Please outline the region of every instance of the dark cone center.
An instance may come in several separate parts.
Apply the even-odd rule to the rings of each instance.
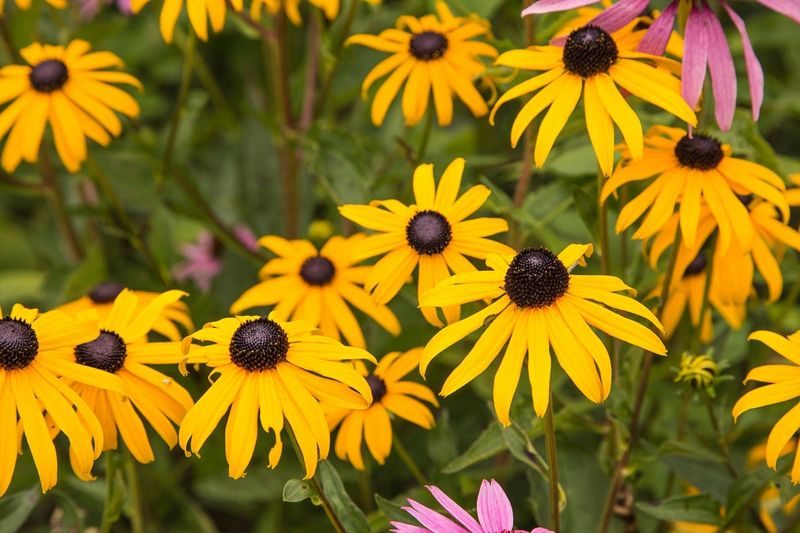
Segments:
[[[700,274],[704,272],[707,266],[707,262],[706,257],[702,254],[698,254],[687,267],[684,272],[684,277],[688,277]]]
[[[328,259],[322,256],[314,256],[305,260],[300,269],[300,275],[305,282],[311,285],[321,286],[326,285],[331,282],[335,274],[335,268],[332,262]]]
[[[88,295],[91,300],[95,303],[99,304],[112,303],[125,287],[121,284],[116,282],[104,282],[95,286]]]
[[[369,375],[366,379],[369,386],[371,390],[373,398],[373,403],[377,403],[383,398],[387,391],[385,382],[380,378],[374,375]]]
[[[254,372],[274,368],[280,362],[285,360],[289,347],[288,336],[281,326],[267,318],[263,317],[241,324],[234,333],[231,340],[229,350],[231,360],[238,366],[248,371]]]
[[[28,366],[35,358],[38,353],[39,346],[37,336],[31,325],[24,321],[16,318],[7,317],[0,320],[0,368],[9,371],[22,369]]]
[[[586,78],[608,71],[618,58],[618,48],[612,36],[600,27],[588,25],[573,31],[566,40],[562,58],[566,69],[574,74]]]
[[[544,248],[529,248],[520,252],[512,261],[505,276],[505,290],[512,302],[519,307],[546,307],[551,305],[567,291],[570,277],[567,269],[555,254]]]
[[[736,196],[745,207],[749,207],[749,206],[752,202],[754,199],[754,195],[752,194],[741,195],[737,194]]]
[[[412,248],[420,254],[425,255],[433,255],[442,253],[445,249],[452,239],[452,227],[446,218],[441,214],[435,211],[425,210],[417,213],[409,222],[406,228],[407,241]]]
[[[29,80],[36,91],[48,93],[60,89],[67,81],[69,77],[68,69],[62,61],[58,60],[46,60],[33,67],[29,75]]]
[[[674,151],[679,162],[682,166],[700,170],[710,170],[716,168],[722,160],[724,156],[721,143],[716,139],[710,136],[694,133],[693,137],[685,136],[677,143]]]
[[[105,330],[101,330],[100,335],[95,339],[89,342],[81,344],[75,347],[74,352],[77,362],[83,365],[111,373],[115,373],[123,368],[127,354],[126,345],[124,341],[117,333]]]
[[[420,60],[427,61],[439,58],[443,56],[448,47],[448,39],[442,34],[437,32],[427,31],[422,33],[414,34],[410,41],[410,51],[413,56]]]

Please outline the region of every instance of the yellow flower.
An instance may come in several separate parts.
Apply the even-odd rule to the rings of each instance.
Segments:
[[[366,77],[361,87],[364,98],[375,80],[390,74],[376,94],[371,111],[372,123],[381,125],[401,86],[405,81],[405,88],[402,99],[402,110],[407,125],[417,124],[424,117],[432,93],[439,125],[448,125],[452,122],[453,108],[453,95],[457,96],[475,116],[483,116],[489,111],[486,102],[473,84],[473,79],[484,74],[486,68],[480,57],[497,57],[497,50],[486,42],[470,40],[489,33],[488,23],[472,18],[454,17],[445,3],[439,0],[435,4],[438,17],[432,14],[419,18],[404,15],[397,20],[397,29],[387,29],[378,35],[360,34],[351,36],[345,43],[363,45],[392,55],[377,65]]]
[[[343,216],[365,227],[380,232],[363,240],[354,252],[354,261],[385,254],[368,274],[365,286],[378,304],[386,304],[399,292],[419,264],[418,297],[452,273],[471,272],[476,269],[465,256],[484,259],[491,253],[514,253],[507,245],[484,238],[508,230],[507,222],[498,218],[465,219],[481,207],[490,194],[490,190],[482,185],[473,186],[458,198],[465,161],[459,157],[446,168],[437,189],[434,183],[433,164],[424,164],[417,167],[412,181],[416,205],[407,206],[396,200],[373,201],[370,205],[346,205],[338,208]],[[458,320],[461,308],[456,305],[443,308],[445,318],[449,323]],[[430,324],[442,327],[435,309],[421,309]]]
[[[251,17],[256,20],[260,20],[264,7],[273,16],[283,7],[287,17],[292,23],[298,26],[302,24],[302,19],[299,8],[300,0],[253,0],[251,4]],[[339,15],[341,0],[308,0],[310,4],[323,11],[328,20],[333,20]],[[381,0],[363,0],[370,4],[375,5],[381,3]]]
[[[94,461],[103,450],[103,432],[97,418],[86,404],[60,377],[79,382],[96,384],[121,393],[124,387],[118,378],[92,368],[86,368],[71,361],[69,356],[74,345],[91,340],[99,334],[95,320],[77,320],[57,310],[41,314],[35,309],[28,309],[17,303],[6,317],[0,311],[0,429],[0,497],[6,492],[12,478],[21,444],[20,428],[30,449],[40,479],[42,491],[47,491],[56,484],[58,471],[56,451],[51,433],[51,425],[61,430],[70,441],[73,467],[78,475],[89,476]]]
[[[178,301],[185,293],[175,290],[164,292],[143,306],[134,292],[125,288],[115,299],[111,311],[99,322],[100,334],[92,340],[74,346],[74,360],[78,364],[117,376],[124,384],[124,395],[117,392],[104,390],[91,383],[76,383],[71,385],[97,416],[103,429],[104,439],[103,450],[117,449],[119,433],[133,456],[142,463],[153,462],[154,456],[141,415],[171,448],[177,444],[177,433],[173,424],[178,425],[193,402],[188,392],[168,376],[149,367],[154,364],[179,364],[184,356],[179,342],[147,342],[147,334],[152,330],[166,308]]]
[[[59,9],[64,9],[67,4],[67,0],[47,0],[48,4]],[[15,0],[15,3],[18,8],[26,10],[30,8],[31,4],[31,0]],[[5,0],[0,0],[0,15],[3,15],[4,9]]]
[[[330,338],[312,333],[317,329],[302,322],[279,322],[271,317],[239,316],[210,323],[187,338],[187,363],[206,363],[218,377],[185,417],[179,431],[179,442],[186,451],[197,454],[223,416],[230,409],[226,429],[226,454],[231,478],[242,478],[252,457],[257,437],[259,420],[265,432],[275,431],[275,444],[269,454],[269,467],[274,468],[278,465],[282,451],[281,433],[286,419],[296,439],[303,458],[307,479],[314,475],[318,461],[327,457],[330,445],[330,433],[320,402],[350,409],[365,409],[372,400],[370,388],[365,379],[355,370],[351,361],[364,359],[375,362],[374,358],[362,349],[344,346]],[[188,346],[192,338],[213,343],[205,346]]]
[[[486,299],[494,301],[478,313],[442,329],[427,344],[420,366],[423,377],[431,360],[447,348],[484,326],[487,320],[491,322],[471,350],[445,381],[440,394],[446,396],[461,388],[486,370],[507,342],[508,346],[494,380],[494,404],[498,418],[505,427],[510,424],[509,411],[526,353],[535,413],[540,416],[546,412],[550,395],[551,345],[562,368],[583,394],[594,403],[601,403],[610,393],[612,369],[607,350],[591,326],[619,339],[659,355],[667,354],[661,339],[649,329],[603,306],[641,316],[661,330],[660,322],[647,308],[632,298],[615,293],[619,291],[636,292],[618,278],[604,275],[576,275],[570,273],[577,264],[585,265],[584,257],[591,254],[593,246],[571,244],[557,256],[545,248],[526,248],[514,256],[491,255],[485,263],[491,270],[454,275],[423,295],[421,306],[448,306]]]
[[[228,8],[226,0],[186,0],[188,18],[197,37],[204,41],[208,40],[208,23],[210,19],[212,31],[216,33],[222,31],[225,23],[226,13]],[[183,8],[184,0],[163,0],[163,4],[160,17],[160,28],[163,39],[168,43],[172,42],[176,23]],[[134,13],[138,13],[151,0],[131,0],[131,8]],[[230,0],[230,6],[237,11],[243,11],[243,0]]]
[[[335,444],[335,453],[340,459],[349,461],[357,470],[364,470],[364,464],[361,449],[363,440],[371,454],[379,464],[383,465],[391,451],[393,438],[390,413],[426,429],[431,429],[434,424],[434,417],[429,408],[419,400],[438,406],[438,402],[433,392],[427,387],[418,383],[402,380],[408,373],[417,368],[423,349],[417,348],[404,353],[392,352],[383,357],[372,375],[367,375],[367,368],[362,364],[358,367],[365,376],[372,392],[373,402],[367,410],[356,410],[341,408],[326,408],[327,418],[331,431],[341,423]]]
[[[618,89],[617,84],[629,92],[667,111],[692,125],[696,124],[696,116],[680,95],[680,80],[669,72],[679,72],[679,64],[672,60],[635,51],[636,40],[629,38],[631,28],[624,28],[612,34],[596,26],[587,25],[572,31],[562,46],[537,46],[506,52],[499,57],[495,64],[526,70],[545,72],[518,85],[507,92],[496,103],[490,116],[492,125],[497,111],[507,101],[538,91],[523,107],[515,119],[511,131],[511,145],[515,146],[531,122],[549,106],[547,112],[539,127],[534,150],[534,161],[538,168],[543,165],[556,139],[574,110],[583,92],[586,127],[603,175],[610,175],[613,167],[615,139],[613,123],[618,126],[627,142],[634,161],[643,156],[643,139],[641,122]],[[650,66],[644,61],[653,61],[658,67]]]
[[[52,130],[56,149],[65,167],[71,172],[76,172],[87,155],[86,136],[105,147],[110,143],[110,135],[119,136],[123,126],[114,111],[133,117],[139,115],[139,105],[129,94],[115,87],[111,83],[125,83],[141,89],[139,81],[131,75],[105,68],[122,66],[122,61],[112,52],[89,52],[91,44],[82,40],[73,40],[65,47],[35,43],[21,50],[21,55],[29,65],[10,65],[0,68],[0,105],[12,101],[0,114],[0,140],[8,133],[2,155],[2,167],[8,172],[15,170],[22,160],[33,163],[37,158],[47,122]]]
[[[114,305],[115,300],[124,288],[121,284],[114,282],[104,282],[97,285],[85,296],[58,306],[58,310],[71,314],[77,317],[88,317],[95,316],[100,320],[108,319]],[[180,341],[183,337],[176,324],[181,325],[186,331],[190,331],[194,328],[188,308],[184,302],[175,300],[167,304],[155,319],[151,330],[173,341]],[[160,293],[143,291],[132,291],[142,309],[158,297]]]
[[[706,389],[712,385],[718,373],[718,366],[714,359],[705,354],[694,355],[684,352],[681,357],[680,366],[674,380],[676,383],[683,382],[689,383],[693,387],[697,389]]]
[[[337,236],[331,237],[319,252],[311,242],[303,240],[287,240],[277,236],[267,236],[260,239],[259,243],[279,257],[266,263],[259,273],[263,281],[244,292],[231,306],[230,313],[235,314],[254,307],[276,305],[273,314],[276,320],[301,320],[312,326],[318,326],[324,335],[339,340],[341,333],[350,345],[362,348],[367,347],[359,322],[349,308],[348,303],[373,319],[393,335],[400,334],[400,323],[388,307],[376,304],[362,287],[371,267],[355,266],[353,250],[365,237],[362,233],[346,238]]]
[[[776,333],[762,330],[751,334],[749,339],[760,341],[789,361],[792,365],[778,364],[770,364],[754,368],[748,374],[745,381],[757,381],[767,384],[745,393],[735,404],[732,411],[735,422],[742,413],[749,410],[784,402],[800,396],[800,334],[796,333],[788,337],[784,337]],[[766,447],[766,462],[769,467],[775,469],[782,450],[800,428],[800,403],[796,403],[785,415],[781,417],[770,432]],[[800,453],[796,453],[791,472],[791,481],[795,484],[800,483]]]
[[[691,248],[695,243],[701,218],[701,206],[707,205],[719,229],[720,251],[724,253],[734,238],[742,251],[749,251],[753,245],[754,233],[748,210],[737,196],[753,194],[773,204],[780,210],[784,220],[789,219],[789,206],[783,192],[785,185],[779,176],[765,167],[749,161],[730,157],[730,147],[709,136],[697,133],[690,135],[680,128],[653,127],[647,136],[644,159],[633,161],[626,157],[603,187],[601,200],[605,201],[609,195],[626,183],[645,180],[657,175],[656,179],[623,207],[617,220],[616,230],[621,233],[649,209],[649,213],[633,236],[638,239],[645,239],[657,233],[670,218],[679,202],[680,226],[683,242]]]

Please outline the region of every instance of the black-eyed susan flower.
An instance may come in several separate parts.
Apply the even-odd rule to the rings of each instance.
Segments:
[[[634,238],[645,239],[657,233],[670,218],[679,202],[681,236],[687,246],[692,247],[696,242],[702,205],[707,205],[719,229],[719,238],[722,252],[735,238],[742,250],[749,251],[753,245],[753,228],[747,208],[737,196],[756,195],[780,209],[783,220],[789,220],[789,206],[783,192],[786,186],[779,176],[767,168],[752,162],[730,156],[730,147],[721,143],[713,137],[695,132],[691,134],[682,129],[659,126],[651,129],[645,141],[644,157],[633,161],[626,156],[602,189],[601,201],[625,184],[659,176],[621,209],[616,226],[617,233],[623,231],[650,210],[634,234]]]
[[[380,232],[361,241],[354,253],[356,261],[384,254],[366,277],[365,287],[379,304],[387,303],[399,292],[419,264],[418,291],[419,296],[453,273],[473,271],[475,267],[466,257],[484,259],[491,253],[513,254],[513,250],[506,245],[484,238],[508,230],[507,221],[497,218],[465,219],[480,208],[490,194],[490,190],[482,185],[473,186],[458,198],[465,161],[459,157],[447,167],[437,188],[434,183],[433,164],[422,164],[416,170],[412,179],[416,204],[407,206],[396,200],[373,201],[370,205],[345,205],[338,209],[343,216],[367,228]],[[457,304],[443,308],[445,319],[449,322],[457,321],[461,310]],[[434,308],[421,309],[427,321],[436,326],[443,325]]]
[[[749,336],[749,340],[759,340],[792,364],[769,364],[754,368],[748,374],[745,381],[756,381],[767,384],[745,393],[734,405],[732,413],[735,421],[746,411],[791,400],[800,397],[800,337],[798,333],[785,337],[773,332],[761,330],[753,333]],[[800,428],[800,403],[797,403],[783,416],[778,421],[770,432],[766,446],[766,464],[774,470],[783,449]],[[800,483],[800,453],[796,452],[791,472],[791,481],[795,484]]]
[[[0,104],[11,102],[0,114],[0,140],[8,134],[2,153],[2,167],[10,173],[24,160],[31,163],[37,160],[42,139],[48,122],[52,131],[56,149],[65,167],[71,172],[76,172],[87,155],[86,137],[104,146],[109,144],[111,136],[117,136],[121,133],[122,125],[115,111],[133,118],[139,114],[139,105],[129,94],[112,85],[119,82],[141,88],[139,81],[129,74],[108,68],[122,66],[122,61],[115,54],[105,51],[89,53],[90,44],[83,40],[73,40],[65,47],[34,43],[19,52],[29,65],[10,65],[0,68]]]
[[[209,34],[208,27],[210,22],[212,32],[219,33],[224,27],[228,5],[237,11],[243,11],[243,0],[237,0],[186,0],[186,11],[192,27],[197,37],[204,41],[208,39]],[[165,42],[170,43],[173,39],[175,26],[184,6],[184,0],[164,0],[160,16],[160,28],[162,36]],[[151,0],[131,0],[131,8],[134,13],[138,13]]]
[[[251,16],[256,20],[260,20],[265,7],[268,14],[275,15],[283,8],[288,19],[294,24],[298,26],[302,24],[302,18],[300,12],[300,0],[253,0],[251,4]],[[333,20],[338,16],[341,5],[341,0],[308,0],[308,3],[323,11],[328,20]],[[379,4],[382,0],[363,0],[370,4],[375,5]]]
[[[166,309],[186,294],[175,289],[156,296],[143,306],[133,291],[124,288],[117,296],[109,313],[99,321],[100,334],[90,341],[76,344],[73,351],[75,363],[117,376],[124,383],[124,394],[99,388],[90,383],[73,383],[73,388],[97,416],[103,429],[103,450],[117,449],[119,434],[134,458],[143,463],[153,462],[154,456],[142,417],[171,448],[177,444],[176,428],[193,402],[188,392],[170,377],[149,366],[165,364],[178,365],[184,357],[180,342],[147,342],[147,336]]]
[[[103,432],[97,418],[86,404],[61,378],[87,383],[122,392],[123,386],[119,378],[94,369],[81,366],[70,360],[69,355],[74,345],[91,340],[98,335],[97,322],[93,320],[79,320],[59,311],[43,313],[16,304],[9,315],[5,316],[0,312],[0,430],[0,496],[6,492],[12,478],[21,444],[21,437],[16,428],[20,428],[31,451],[43,492],[53,487],[57,480],[57,456],[51,432],[51,424],[62,431],[70,441],[73,467],[79,476],[89,477],[94,460],[100,455],[103,445]]]
[[[657,335],[644,326],[609,309],[624,311],[644,318],[661,331],[661,324],[651,311],[632,298],[616,293],[620,291],[636,292],[617,277],[604,275],[578,275],[570,273],[577,264],[585,265],[585,258],[592,253],[592,245],[571,244],[557,255],[544,248],[527,248],[513,256],[492,255],[485,261],[490,270],[456,274],[422,295],[421,306],[450,306],[485,299],[494,301],[481,311],[441,330],[427,343],[419,369],[424,377],[428,365],[438,354],[491,321],[474,346],[444,382],[440,395],[447,396],[464,386],[486,370],[504,346],[509,343],[494,380],[494,404],[499,421],[506,426],[510,425],[509,410],[519,379],[526,352],[535,413],[541,417],[547,411],[550,393],[551,345],[560,365],[582,393],[593,402],[601,403],[610,393],[612,371],[608,352],[592,326],[614,337],[659,355],[666,355],[666,348]]]
[[[445,3],[437,0],[436,5],[437,15],[430,14],[420,18],[403,16],[398,19],[396,28],[385,30],[378,35],[360,34],[349,37],[346,44],[360,44],[392,55],[377,65],[366,77],[362,86],[362,94],[366,97],[368,90],[376,80],[389,75],[375,96],[371,111],[372,123],[381,125],[393,101],[405,81],[402,101],[402,110],[407,125],[417,124],[425,115],[431,96],[436,110],[439,125],[450,125],[453,114],[453,95],[462,101],[475,116],[485,116],[489,106],[474,85],[474,79],[484,74],[486,68],[480,57],[497,57],[497,51],[490,44],[472,39],[490,33],[488,23],[472,18],[454,17]]]
[[[186,363],[204,363],[212,368],[212,375],[219,374],[211,386],[184,418],[179,431],[179,442],[187,452],[197,454],[223,416],[230,410],[226,427],[226,454],[231,478],[242,478],[252,457],[257,438],[259,421],[265,432],[274,431],[275,443],[269,453],[269,467],[276,468],[282,452],[281,434],[285,419],[296,439],[304,462],[307,480],[314,475],[318,461],[327,457],[330,446],[330,434],[321,403],[351,409],[364,409],[372,402],[372,395],[368,383],[354,368],[352,360],[376,360],[363,349],[344,346],[330,338],[313,333],[317,328],[302,322],[283,322],[261,316],[238,316],[209,323],[186,339]],[[211,342],[206,346],[188,345],[191,339]]]
[[[696,125],[696,116],[680,95],[680,80],[670,72],[679,71],[679,64],[669,59],[635,51],[636,39],[626,38],[632,32],[629,26],[611,33],[599,26],[587,25],[572,31],[562,45],[537,46],[506,52],[497,59],[496,64],[530,71],[544,72],[512,88],[497,101],[490,115],[490,122],[494,123],[495,114],[504,103],[527,94],[537,92],[523,107],[513,122],[511,133],[511,145],[515,146],[529,125],[540,113],[549,108],[539,127],[534,148],[534,162],[538,167],[542,167],[556,140],[583,94],[584,109],[587,130],[603,175],[610,175],[613,167],[615,142],[614,123],[621,131],[635,161],[643,156],[643,139],[641,121],[619,91],[618,85],[632,94],[665,110],[692,125]]]
[[[335,453],[340,459],[349,461],[356,469],[363,470],[365,466],[362,455],[362,442],[366,442],[367,449],[379,464],[383,465],[391,452],[393,437],[390,414],[427,429],[433,428],[434,422],[434,415],[423,401],[438,407],[438,402],[433,392],[426,386],[410,381],[402,381],[407,374],[417,368],[422,354],[422,348],[416,348],[403,353],[393,351],[382,358],[373,373],[368,375],[368,370],[364,364],[358,365],[360,371],[365,376],[371,390],[373,401],[369,408],[356,410],[341,408],[326,408],[326,415],[332,432],[339,425],[338,434],[335,443]]]
[[[111,313],[116,299],[125,287],[120,283],[108,281],[97,284],[87,295],[58,306],[58,310],[80,317],[89,317],[94,316],[101,321],[107,319]],[[168,303],[156,317],[152,327],[153,331],[173,341],[180,341],[184,336],[178,327],[179,324],[186,332],[193,330],[194,326],[185,303],[176,299]],[[145,291],[132,291],[138,301],[140,308],[136,311],[140,311],[158,297],[160,293]]]
[[[67,0],[47,0],[48,4],[59,9],[65,8],[67,4]],[[29,9],[31,5],[31,0],[15,0],[15,4],[18,8],[23,9]],[[0,3],[0,15],[4,14],[5,0],[1,0]]]
[[[376,304],[362,287],[371,267],[356,266],[353,251],[365,237],[362,233],[347,238],[334,235],[319,251],[311,242],[304,240],[287,240],[277,236],[267,236],[260,239],[259,243],[279,257],[267,262],[259,273],[263,281],[247,290],[232,304],[230,311],[233,315],[258,306],[275,306],[273,313],[275,320],[301,320],[313,326],[318,326],[323,334],[338,340],[343,336],[350,345],[362,348],[367,346],[358,321],[350,309],[349,304],[373,319],[393,335],[400,334],[400,323],[388,307]]]

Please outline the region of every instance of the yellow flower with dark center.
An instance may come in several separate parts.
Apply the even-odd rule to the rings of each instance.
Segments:
[[[596,404],[602,402],[610,392],[612,373],[609,355],[603,343],[591,327],[597,328],[614,337],[659,355],[666,355],[666,348],[657,335],[644,326],[609,309],[624,311],[644,318],[661,331],[662,326],[652,312],[632,298],[616,293],[620,291],[636,292],[617,277],[604,275],[575,275],[570,272],[578,264],[585,265],[585,257],[592,253],[592,245],[571,244],[557,256],[545,248],[526,248],[514,256],[491,255],[485,263],[491,270],[456,274],[423,295],[420,304],[424,306],[448,306],[486,299],[493,302],[479,312],[439,331],[427,344],[420,366],[423,377],[432,358],[492,320],[474,346],[444,382],[440,395],[447,396],[464,386],[486,370],[504,346],[509,343],[494,380],[494,404],[498,418],[504,426],[510,425],[509,410],[519,379],[526,352],[535,413],[541,417],[546,412],[550,396],[551,346],[561,367],[584,395]]]
[[[226,427],[226,454],[231,478],[242,478],[252,457],[257,438],[259,421],[265,432],[274,431],[275,443],[269,453],[269,467],[274,468],[278,465],[282,451],[281,431],[286,420],[298,444],[306,470],[306,480],[314,475],[318,461],[327,457],[330,446],[330,432],[320,403],[350,409],[366,409],[373,399],[368,382],[354,369],[352,361],[365,359],[375,362],[373,356],[359,348],[347,347],[327,337],[315,334],[316,328],[303,322],[280,322],[271,317],[239,316],[210,323],[186,339],[186,363],[206,363],[218,377],[185,417],[179,431],[179,442],[187,452],[197,454],[223,416],[230,409]],[[212,342],[207,346],[188,345],[192,339]]]
[[[514,252],[509,246],[484,238],[508,230],[507,221],[497,218],[485,218],[465,219],[480,208],[490,194],[490,190],[482,185],[473,186],[458,198],[465,161],[459,157],[451,163],[445,171],[437,188],[434,183],[433,164],[424,164],[417,167],[412,181],[416,205],[407,206],[396,200],[373,201],[370,205],[345,205],[338,209],[343,216],[367,228],[380,232],[363,240],[354,252],[354,261],[385,254],[367,275],[365,287],[379,305],[387,303],[399,292],[419,264],[418,297],[452,273],[474,271],[475,267],[466,257],[482,259],[493,253],[508,254]],[[460,315],[460,306],[454,305],[442,309],[447,322],[457,321]],[[422,309],[424,317],[433,325],[441,327],[442,323],[434,308]]]
[[[143,306],[134,292],[125,288],[115,299],[110,313],[99,321],[100,334],[90,341],[76,344],[73,351],[75,363],[116,376],[124,383],[124,394],[99,388],[90,383],[73,383],[73,387],[97,416],[103,429],[104,437],[103,450],[117,449],[119,434],[134,458],[143,463],[153,462],[154,456],[141,416],[150,424],[171,449],[177,444],[176,428],[193,402],[188,392],[171,378],[149,366],[156,364],[178,365],[184,357],[180,342],[147,342],[147,336],[166,308],[179,300],[185,293],[175,290],[164,292]]]
[[[70,441],[73,468],[79,476],[89,476],[94,460],[100,455],[103,445],[103,432],[97,418],[86,403],[67,385],[58,378],[93,384],[119,392],[123,392],[123,384],[118,378],[92,368],[86,368],[71,361],[69,355],[73,345],[91,340],[98,335],[97,322],[93,320],[77,320],[59,311],[43,313],[15,304],[9,316],[4,316],[0,311],[0,429],[0,497],[6,492],[13,476],[23,433],[30,449],[40,480],[43,493],[53,487],[57,480],[57,456],[51,433],[51,424],[64,433]]]
[[[64,9],[67,4],[67,0],[46,0],[48,4],[56,8],[60,9]],[[15,0],[15,3],[18,8],[26,10],[31,7],[31,0]],[[0,0],[0,15],[3,15],[4,11],[5,0]]]
[[[113,53],[104,51],[89,53],[90,44],[82,40],[73,40],[65,47],[35,43],[21,50],[20,54],[29,65],[10,65],[0,68],[0,105],[12,101],[0,114],[0,140],[8,134],[2,154],[2,167],[8,172],[15,170],[22,160],[32,163],[37,161],[45,126],[49,123],[52,131],[56,149],[65,167],[71,172],[76,172],[87,155],[86,137],[104,146],[109,144],[112,135],[117,136],[121,133],[122,125],[115,111],[131,117],[139,116],[139,106],[132,96],[111,84],[122,83],[142,89],[139,81],[127,73],[105,69],[122,66],[122,61]]]
[[[696,243],[702,205],[707,205],[718,226],[721,251],[725,251],[734,238],[742,251],[749,251],[753,247],[754,231],[747,208],[737,196],[755,195],[779,208],[784,221],[789,219],[789,206],[783,192],[786,186],[779,176],[765,167],[749,161],[730,157],[730,147],[709,136],[695,132],[692,136],[680,128],[654,127],[647,136],[644,156],[641,160],[633,161],[626,157],[603,187],[601,200],[605,201],[609,195],[625,184],[645,180],[657,176],[642,192],[623,207],[617,220],[616,231],[622,232],[650,210],[633,236],[638,239],[646,239],[661,230],[679,204],[681,236],[685,244],[690,247]]]
[[[71,314],[77,317],[87,317],[96,316],[100,320],[107,320],[112,311],[116,299],[125,287],[117,282],[103,282],[98,284],[85,296],[58,306],[58,310]],[[152,327],[152,331],[172,341],[180,341],[184,336],[177,326],[182,326],[187,332],[195,329],[187,306],[184,302],[176,300],[168,303],[156,317]],[[159,296],[158,292],[138,291],[131,291],[138,301],[141,309],[145,307]]]
[[[366,378],[372,393],[373,402],[367,410],[356,410],[340,408],[326,408],[327,419],[332,432],[339,425],[339,430],[335,444],[335,453],[340,459],[349,461],[356,469],[361,470],[365,468],[361,450],[362,442],[366,442],[367,449],[379,464],[383,465],[391,451],[393,438],[390,414],[401,418],[426,429],[431,429],[435,424],[434,415],[421,400],[438,407],[438,402],[433,392],[426,386],[410,381],[401,381],[404,377],[418,366],[422,352],[422,347],[404,352],[392,352],[382,358],[374,371],[370,376],[364,364],[358,365],[361,372]]]
[[[497,59],[496,64],[524,70],[544,72],[512,88],[497,101],[490,116],[492,125],[498,109],[508,101],[536,91],[535,95],[524,105],[514,121],[511,131],[511,145],[515,146],[531,122],[542,112],[549,107],[539,127],[534,148],[534,161],[537,167],[542,167],[556,140],[583,94],[584,110],[587,130],[601,170],[605,176],[612,174],[615,147],[614,124],[621,130],[635,161],[643,157],[643,139],[641,122],[618,89],[617,84],[632,94],[665,110],[692,125],[696,125],[696,116],[680,95],[680,80],[669,71],[679,72],[679,64],[669,59],[635,51],[635,39],[625,38],[631,33],[628,27],[611,34],[599,27],[588,25],[572,31],[563,46],[537,46],[506,52]],[[645,61],[651,61],[658,66],[651,66]]]
[[[187,14],[194,32],[201,40],[206,41],[209,35],[208,28],[209,20],[213,32],[218,33],[224,28],[228,4],[234,9],[239,12],[243,10],[243,4],[242,0],[198,0],[186,0]],[[183,8],[184,0],[164,0],[160,16],[160,28],[162,36],[165,42],[170,43],[173,39],[175,26]],[[133,12],[138,14],[141,10],[150,0],[131,0],[131,8]]]
[[[800,397],[800,332],[787,337],[768,331],[760,330],[749,335],[749,340],[758,340],[789,361],[792,365],[780,364],[769,364],[754,368],[748,374],[744,382],[756,381],[767,384],[745,393],[734,405],[732,413],[735,421],[746,411],[791,400]],[[800,402],[798,402],[783,416],[778,421],[770,432],[766,446],[766,464],[774,470],[783,449],[800,428]],[[800,483],[800,453],[796,453],[791,473],[791,481],[795,484]]]
[[[337,340],[343,335],[348,344],[364,349],[366,345],[360,325],[350,309],[348,303],[373,319],[393,335],[400,334],[400,323],[388,307],[376,304],[362,287],[370,270],[368,266],[356,266],[353,251],[365,237],[362,233],[346,238],[338,236],[331,237],[319,252],[311,242],[304,240],[287,240],[277,236],[267,236],[260,239],[259,243],[279,257],[266,263],[259,273],[263,281],[244,292],[231,306],[230,313],[235,314],[259,306],[276,306],[272,314],[277,321],[299,320],[320,328],[323,334]]]
[[[298,26],[302,24],[302,18],[300,12],[300,0],[253,0],[251,4],[251,17],[256,20],[260,20],[264,7],[270,15],[275,15],[283,7],[287,17],[292,23]],[[307,0],[310,4],[323,11],[328,20],[333,20],[338,16],[341,5],[341,0]],[[363,0],[370,4],[375,5],[379,4],[382,0]]]
[[[420,18],[401,16],[397,22],[398,28],[385,30],[378,35],[360,34],[349,37],[346,43],[363,45],[392,55],[377,65],[366,77],[361,88],[364,98],[374,82],[384,76],[389,75],[376,94],[371,111],[372,123],[381,125],[392,103],[405,81],[405,87],[402,99],[402,110],[407,125],[415,125],[425,116],[431,94],[440,126],[452,123],[454,94],[466,105],[475,116],[483,116],[489,111],[486,102],[473,84],[473,80],[485,73],[486,68],[480,57],[497,57],[497,50],[488,43],[471,39],[490,33],[488,23],[472,18],[454,17],[444,2],[437,0],[436,6],[437,15],[427,15]]]

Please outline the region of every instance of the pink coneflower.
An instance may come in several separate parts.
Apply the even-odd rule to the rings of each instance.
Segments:
[[[494,480],[482,480],[477,502],[477,521],[465,510],[438,488],[434,486],[426,486],[433,496],[458,523],[443,515],[411,499],[407,499],[411,506],[403,508],[420,523],[423,527],[397,522],[391,522],[394,533],[528,533],[527,530],[514,530],[513,519],[513,512],[510,501],[500,485]],[[554,533],[544,528],[535,528],[529,533]]]
[[[726,130],[730,129],[736,105],[737,84],[733,59],[720,21],[707,0],[672,0],[654,22],[638,47],[641,52],[659,55],[664,54],[681,2],[691,6],[685,27],[682,75],[682,95],[689,105],[695,108],[699,102],[707,71],[710,72],[713,96],[715,101],[715,117],[720,128]],[[728,4],[727,0],[719,0],[719,5],[728,15],[741,36],[748,79],[753,120],[758,120],[763,97],[763,71],[750,41],[744,21]],[[641,14],[648,6],[648,0],[621,0],[597,16],[590,24],[598,25],[609,31],[606,26],[612,24],[622,27]],[[540,0],[523,10],[522,15],[528,15],[567,10],[593,4],[599,0]],[[800,23],[800,0],[755,0],[760,4]]]
[[[134,14],[131,8],[131,0],[81,0],[79,10],[81,17],[85,20],[90,20],[97,16],[101,9],[105,5],[112,5],[116,7],[120,13],[126,16],[130,16]]]
[[[220,272],[222,268],[222,262],[220,258],[221,247],[215,237],[209,231],[203,231],[198,235],[196,243],[184,244],[179,249],[185,260],[174,267],[173,273],[176,279],[182,282],[191,279],[202,291],[206,292],[210,290],[212,281]],[[255,235],[246,226],[238,226],[233,230],[239,241],[250,250],[258,250],[258,244]]]

